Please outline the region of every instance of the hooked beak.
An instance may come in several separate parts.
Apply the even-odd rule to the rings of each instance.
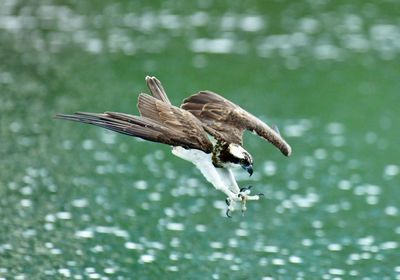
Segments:
[[[251,176],[253,173],[253,168],[252,164],[248,164],[250,165],[243,165],[242,168],[246,170],[249,174]]]

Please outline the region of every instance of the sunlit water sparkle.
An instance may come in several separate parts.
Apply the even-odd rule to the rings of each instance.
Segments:
[[[174,279],[178,278],[203,279],[400,279],[398,182],[400,171],[396,146],[399,134],[394,117],[398,117],[398,66],[395,62],[400,53],[400,29],[396,15],[391,15],[391,8],[365,3],[359,8],[352,4],[332,6],[326,1],[312,3],[260,4],[262,8],[219,10],[207,1],[195,9],[182,10],[169,3],[144,7],[120,3],[63,5],[51,1],[20,5],[20,1],[8,0],[0,2],[0,39],[2,43],[0,74],[1,153],[0,210],[0,279],[40,279],[44,277],[78,279]],[[246,214],[237,213],[230,219],[226,218],[224,196],[213,189],[190,164],[173,158],[168,148],[137,141],[98,129],[57,122],[51,118],[57,111],[97,110],[122,110],[134,112],[137,92],[146,91],[142,79],[147,74],[160,74],[174,102],[203,87],[213,89],[242,104],[271,125],[278,124],[281,132],[293,147],[293,156],[287,159],[260,140],[246,138],[246,146],[255,157],[255,173],[251,178],[242,170],[235,171],[240,185],[253,185],[253,191],[266,194],[262,201],[249,203]]]

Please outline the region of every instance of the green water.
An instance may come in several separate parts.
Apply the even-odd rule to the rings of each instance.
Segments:
[[[400,279],[399,145],[400,31],[398,5],[395,1],[249,1],[245,4],[210,1],[153,1],[148,3],[133,1],[113,3],[105,1],[27,1],[7,0],[0,4],[0,279],[364,279]],[[224,95],[272,125],[276,124],[293,149],[293,155],[286,159],[273,146],[250,134],[245,135],[245,146],[255,157],[255,173],[250,179],[239,170],[238,177],[240,186],[252,184],[256,190],[265,193],[265,200],[250,203],[244,217],[237,213],[231,220],[224,216],[224,195],[212,188],[190,164],[172,156],[169,147],[145,142],[106,132],[99,128],[52,119],[55,113],[81,111],[103,112],[107,110],[137,113],[136,100],[138,93],[146,90],[144,79],[145,75],[156,75],[163,83],[173,103],[179,105],[183,98],[201,89],[209,89]]]

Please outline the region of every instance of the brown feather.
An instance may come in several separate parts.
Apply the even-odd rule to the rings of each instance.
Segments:
[[[207,153],[212,152],[213,146],[204,130],[200,121],[189,112],[164,102],[146,94],[140,94],[138,100],[138,108],[142,116],[152,119],[155,122],[167,128],[169,132],[167,136],[180,142],[182,146],[202,150]]]
[[[200,120],[205,126],[206,131],[219,140],[235,143],[242,145],[243,139],[243,131],[248,130],[253,131],[277,147],[284,155],[289,156],[291,153],[291,148],[279,134],[263,122],[237,105],[217,94],[209,91],[202,91],[185,99],[180,107],[190,112]]]
[[[149,89],[153,97],[162,101],[168,104],[172,104],[171,103],[161,83],[158,79],[154,77],[146,76],[146,82]]]
[[[207,153],[211,153],[213,149],[213,145],[208,138],[202,124],[197,118],[187,111],[181,109],[170,104],[161,85],[156,78],[146,79],[150,85],[153,95],[156,91],[156,98],[146,94],[140,94],[138,98],[138,106],[141,116],[136,116],[128,114],[116,112],[106,112],[101,114],[80,112],[71,115],[61,114],[57,114],[56,118],[80,122],[102,127],[119,133],[141,138],[150,141],[162,143],[174,146],[183,146],[181,147],[201,150]]]
[[[124,114],[124,121],[121,117],[121,113],[109,113],[99,114],[82,112],[78,112],[71,115],[61,114],[57,114],[56,117],[62,119],[80,122],[94,125],[98,126],[120,133],[141,138],[147,140],[155,142],[159,142],[172,145],[172,142],[167,139],[161,138],[166,129],[145,118]],[[129,117],[129,121],[126,120],[126,117]]]

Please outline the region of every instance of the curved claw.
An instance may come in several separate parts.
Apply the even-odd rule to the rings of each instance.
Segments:
[[[227,205],[228,206],[230,206],[231,202],[229,198],[227,198],[226,197],[225,202]]]
[[[262,193],[259,193],[258,195],[259,197],[263,197],[266,196]]]
[[[245,190],[249,190],[254,186],[250,185],[247,187],[240,188],[240,192],[247,191]]]
[[[232,216],[230,216],[229,212],[230,214],[230,210],[228,208],[226,211],[226,215],[228,218],[232,218]]]

